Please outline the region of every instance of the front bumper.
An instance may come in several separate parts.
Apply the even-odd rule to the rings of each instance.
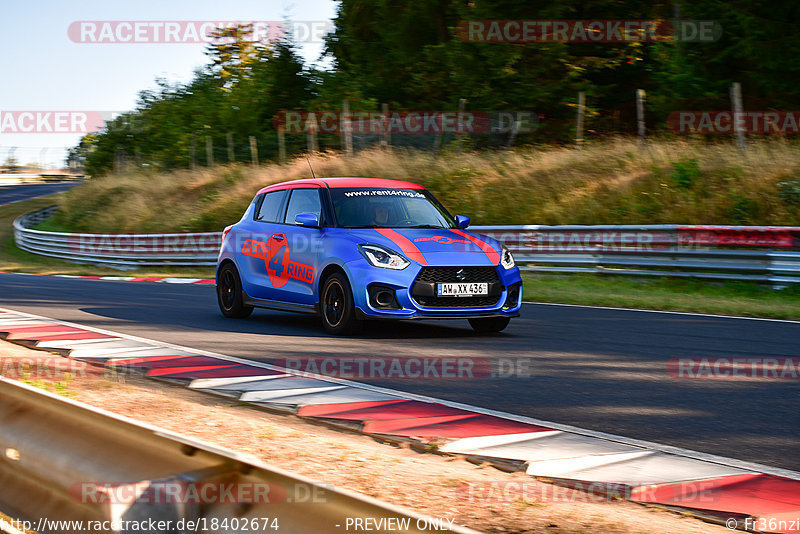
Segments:
[[[346,264],[353,287],[354,301],[358,317],[364,319],[460,319],[495,317],[518,317],[522,302],[522,284],[519,269],[515,267],[507,270],[499,266],[491,266],[484,262],[478,265],[467,265],[463,263],[454,263],[452,256],[445,265],[428,265],[424,267],[415,262],[401,272],[375,267],[364,260],[357,260]],[[458,267],[477,270],[482,273],[475,279],[467,280],[475,282],[484,281],[489,283],[489,297],[435,297],[435,281],[437,274],[431,275],[431,271],[437,272]],[[375,288],[392,292],[395,298],[391,309],[375,305]],[[494,275],[495,279],[481,279],[488,273]],[[439,282],[449,282],[453,280],[443,279]]]

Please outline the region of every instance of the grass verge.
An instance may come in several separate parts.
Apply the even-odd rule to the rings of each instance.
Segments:
[[[792,225],[800,223],[800,143],[782,140],[753,141],[744,155],[731,143],[710,144],[688,140],[652,140],[643,148],[637,139],[620,138],[588,143],[581,150],[573,147],[529,147],[499,152],[446,152],[438,154],[408,150],[363,150],[352,158],[333,152],[309,156],[317,176],[354,176],[391,178],[419,183],[429,188],[451,212],[470,216],[474,224],[709,224]],[[63,197],[60,210],[48,224],[83,232],[126,233],[217,231],[238,220],[258,189],[269,183],[310,177],[309,163],[303,156],[283,164],[266,164],[255,168],[243,165],[224,165],[195,170],[157,171],[132,170],[125,173],[92,178]]]
[[[524,299],[528,301],[659,310],[795,320],[800,320],[800,287],[792,286],[778,291],[767,285],[744,281],[714,282],[689,279],[661,278],[646,278],[589,274],[564,274],[524,273]]]

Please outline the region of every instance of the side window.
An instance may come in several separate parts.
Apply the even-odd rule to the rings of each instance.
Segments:
[[[294,225],[296,215],[303,213],[314,213],[319,218],[321,214],[321,205],[319,191],[318,189],[294,189],[292,191],[284,221],[285,223]]]
[[[281,190],[272,192],[266,193],[257,213],[255,218],[259,221],[268,222],[278,222],[281,218],[281,208],[287,192],[286,190]]]

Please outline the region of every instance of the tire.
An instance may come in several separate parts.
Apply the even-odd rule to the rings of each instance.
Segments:
[[[504,330],[508,325],[510,321],[510,317],[489,317],[487,318],[479,318],[469,319],[469,322],[475,332],[480,333],[495,333]]]
[[[319,310],[323,326],[328,333],[336,335],[344,335],[358,332],[363,324],[356,317],[354,302],[351,288],[346,276],[341,273],[334,273],[325,279],[320,299]]]
[[[220,269],[218,275],[217,291],[218,303],[221,312],[225,317],[232,318],[246,318],[251,314],[254,308],[243,304],[243,294],[241,282],[237,269],[232,263],[226,263]]]

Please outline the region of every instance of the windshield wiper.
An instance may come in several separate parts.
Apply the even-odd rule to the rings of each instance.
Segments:
[[[342,228],[351,229],[362,229],[377,228],[381,228],[385,226],[378,225],[372,224],[370,225],[353,225],[345,226]]]
[[[400,228],[418,228],[437,229],[445,229],[444,227],[436,225],[426,224],[419,224],[421,225],[405,226]]]

